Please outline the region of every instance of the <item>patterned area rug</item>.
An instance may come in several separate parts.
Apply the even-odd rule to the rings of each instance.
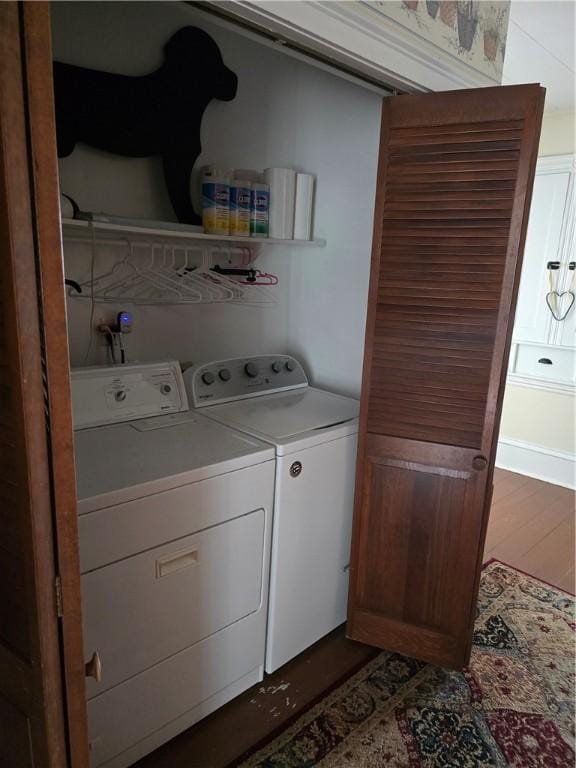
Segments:
[[[574,739],[574,598],[497,561],[486,566],[482,577],[471,665],[462,673],[442,669],[385,651],[305,714],[267,746],[243,763],[241,768],[416,768],[476,768],[510,766],[517,768],[575,768]]]

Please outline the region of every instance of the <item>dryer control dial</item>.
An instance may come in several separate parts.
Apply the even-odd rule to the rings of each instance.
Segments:
[[[214,374],[209,371],[206,371],[206,372],[202,374],[202,379],[203,383],[207,385],[211,385],[214,383],[215,379]]]
[[[245,365],[244,370],[248,377],[253,378],[257,377],[259,372],[258,368],[254,362],[249,362]]]

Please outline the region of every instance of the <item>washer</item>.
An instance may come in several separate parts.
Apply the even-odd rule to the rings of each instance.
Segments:
[[[94,657],[93,669],[102,664],[101,680],[86,679],[92,767],[124,768],[263,678],[275,463],[272,447],[190,411],[178,362],[78,369],[72,373],[85,657]]]
[[[250,358],[237,358],[195,366],[185,371],[184,380],[193,406],[212,419],[275,446],[276,470],[270,592],[266,652],[266,671],[271,673],[346,620],[348,571],[353,505],[359,404],[356,400],[311,387],[303,367],[295,358],[285,355],[266,355]]]

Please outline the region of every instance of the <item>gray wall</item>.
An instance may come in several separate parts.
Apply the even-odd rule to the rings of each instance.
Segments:
[[[359,392],[373,215],[381,98],[375,93],[201,19],[190,7],[176,3],[54,3],[53,7],[53,39],[55,58],[66,62],[127,74],[144,74],[160,64],[162,45],[175,30],[188,23],[208,30],[220,46],[225,61],[239,76],[238,98],[228,104],[213,102],[205,113],[202,135],[203,151],[197,165],[213,162],[233,167],[262,168],[273,165],[305,170],[318,176],[314,234],[327,240],[327,248],[268,247],[256,266],[279,274],[278,303],[273,307],[215,305],[134,308],[135,330],[128,342],[129,358],[144,360],[172,357],[189,362],[253,353],[290,352],[302,358],[316,384],[354,395]],[[75,198],[83,209],[129,216],[169,220],[174,218],[164,187],[159,159],[125,159],[79,145],[70,157],[60,161],[61,189]],[[89,354],[90,308],[88,301],[69,300],[69,323],[72,365],[105,362],[105,350],[94,334]],[[89,265],[89,248],[72,242],[64,243],[67,276],[85,279]],[[95,305],[94,319],[108,320],[120,306]],[[107,253],[99,251],[97,268],[103,265]]]

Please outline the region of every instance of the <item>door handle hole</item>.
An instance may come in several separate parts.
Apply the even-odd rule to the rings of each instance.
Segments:
[[[472,463],[473,468],[480,471],[486,468],[488,464],[487,460],[483,455],[478,455],[473,458]]]

